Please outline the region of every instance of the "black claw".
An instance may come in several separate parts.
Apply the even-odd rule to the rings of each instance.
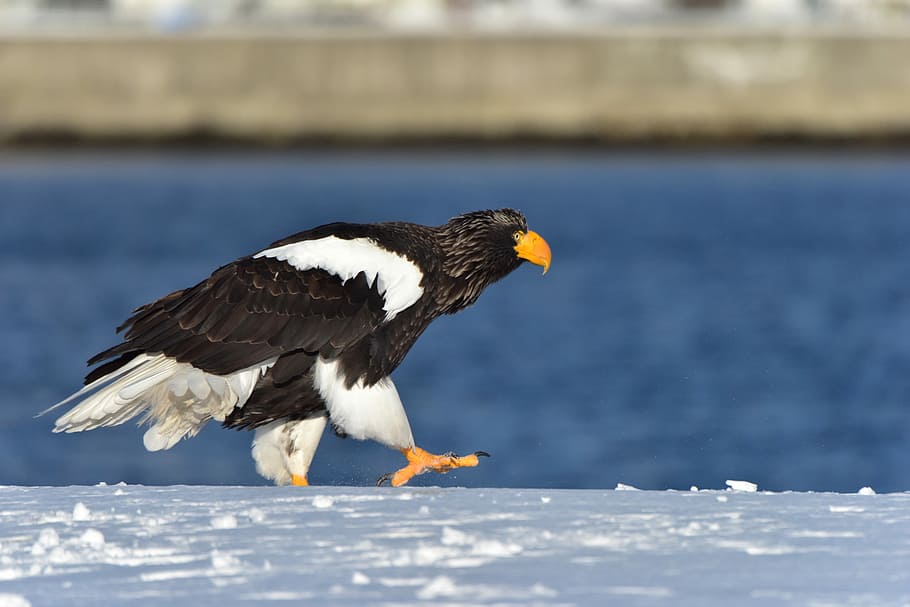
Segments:
[[[484,451],[477,451],[473,454],[478,457],[490,457],[492,456],[488,453]]]
[[[383,475],[376,481],[376,486],[378,487],[384,485],[382,484],[388,481],[391,485],[391,479],[394,474],[395,473],[387,473]]]

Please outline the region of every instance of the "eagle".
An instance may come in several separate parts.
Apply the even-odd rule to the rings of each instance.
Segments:
[[[402,452],[408,464],[380,478],[377,484],[403,485],[419,473],[477,466],[481,451],[463,456],[433,454],[417,446],[403,405],[391,376],[423,331],[440,315],[453,314],[475,303],[483,290],[527,261],[548,270],[552,256],[547,241],[527,227],[525,215],[513,209],[466,212],[437,227],[401,222],[363,224],[334,222],[295,234],[217,269],[205,280],[138,308],[117,330],[123,341],[91,358],[84,387],[51,408],[78,403],[55,421],[54,432],[76,432],[118,425],[136,417],[149,426],[142,439],[148,451],[168,450],[183,438],[194,436],[212,418],[228,428],[254,430],[252,453],[258,473],[278,484],[308,485],[308,470],[328,422],[340,436],[373,440]]]

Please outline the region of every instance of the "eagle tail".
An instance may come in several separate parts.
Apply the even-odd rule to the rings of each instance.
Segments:
[[[242,370],[227,376],[211,374],[161,354],[140,354],[116,369],[92,381],[80,390],[46,410],[42,414],[77,401],[77,405],[56,420],[54,432],[77,432],[121,424],[142,414],[140,424],[147,423],[151,425],[142,438],[145,446],[149,451],[169,449],[183,438],[197,434],[204,424],[212,418],[222,420],[236,407],[241,405],[248,399],[266,366]]]

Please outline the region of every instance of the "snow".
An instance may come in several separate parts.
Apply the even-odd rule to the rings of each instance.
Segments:
[[[267,604],[524,605],[809,605],[908,605],[910,596],[910,493],[773,493],[738,489],[689,491],[417,488],[253,487],[99,485],[91,487],[0,487],[0,607],[115,604],[128,605],[192,604],[196,607]]]

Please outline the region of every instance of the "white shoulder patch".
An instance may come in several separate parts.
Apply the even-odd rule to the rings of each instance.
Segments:
[[[363,270],[370,281],[378,280],[378,287],[385,300],[383,308],[386,312],[386,320],[390,320],[417,301],[424,291],[420,285],[423,275],[417,265],[403,256],[387,251],[368,238],[343,239],[333,236],[318,239],[302,241],[264,250],[256,254],[254,258],[269,257],[288,262],[299,270],[320,269],[340,277],[344,281],[350,280]]]

